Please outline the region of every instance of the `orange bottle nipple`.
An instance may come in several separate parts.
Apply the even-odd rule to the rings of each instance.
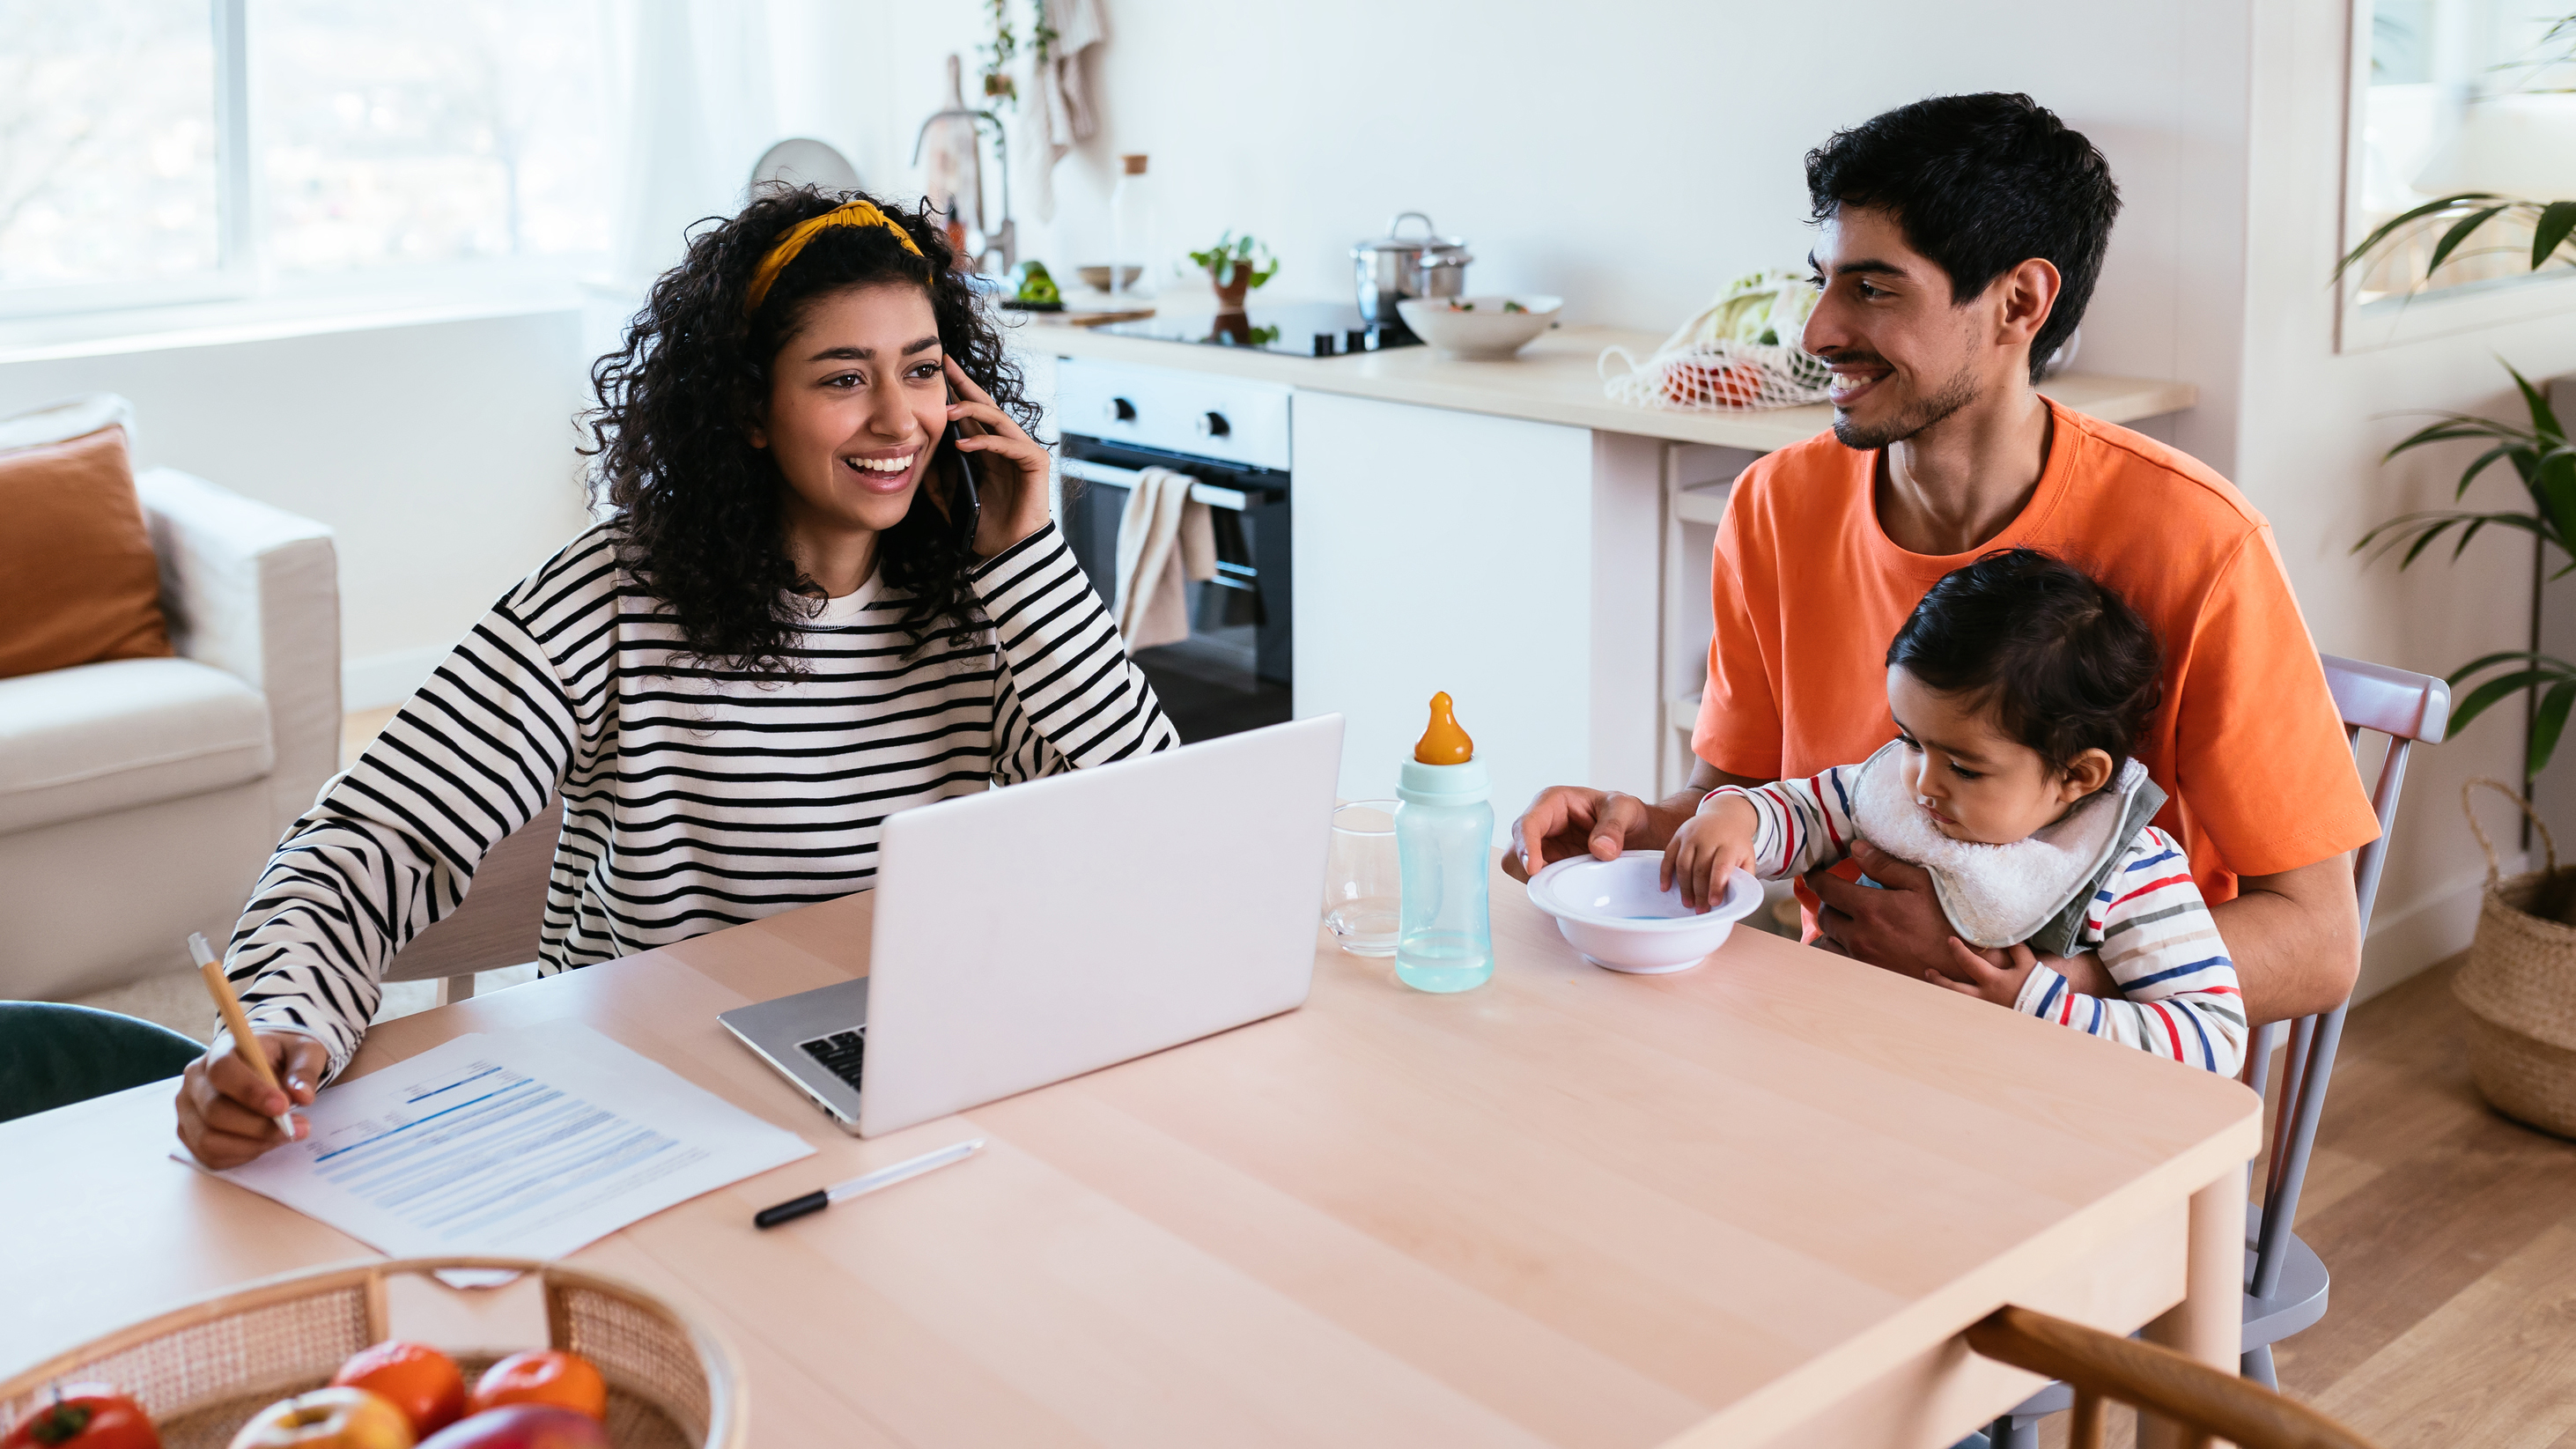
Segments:
[[[1468,763],[1474,758],[1473,740],[1455,721],[1451,697],[1442,691],[1431,698],[1429,723],[1414,752],[1414,760],[1427,765],[1444,766]]]

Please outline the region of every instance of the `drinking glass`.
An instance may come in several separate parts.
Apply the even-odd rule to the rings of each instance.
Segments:
[[[1400,880],[1394,823],[1397,802],[1390,800],[1360,800],[1337,807],[1332,816],[1324,907],[1326,920],[1343,952],[1365,956],[1389,956],[1395,953],[1400,922]]]

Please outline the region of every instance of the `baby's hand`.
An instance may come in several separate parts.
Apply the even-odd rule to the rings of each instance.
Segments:
[[[2025,981],[2037,962],[2034,954],[2026,944],[2016,944],[2004,950],[1977,949],[1955,936],[1948,939],[1952,970],[1946,975],[1936,970],[1926,970],[1924,978],[1935,984],[2009,1008],[2016,1004]]]
[[[1695,912],[1707,912],[1721,896],[1734,870],[1754,864],[1753,837],[1760,821],[1753,807],[1739,797],[1727,796],[1702,810],[1675,831],[1666,849],[1659,874],[1662,887],[1670,888],[1678,882],[1685,903]]]

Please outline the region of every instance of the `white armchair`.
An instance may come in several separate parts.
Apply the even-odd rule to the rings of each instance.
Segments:
[[[274,845],[337,768],[341,724],[336,564],[329,528],[171,469],[144,471],[136,480],[160,567],[163,604],[178,657],[119,660],[0,680],[0,942],[0,997],[58,1000],[186,966],[185,935],[201,930],[219,944],[229,932]]]

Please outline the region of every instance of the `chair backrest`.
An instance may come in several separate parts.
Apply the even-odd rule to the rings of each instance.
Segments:
[[[205,1049],[202,1044],[156,1023],[120,1014],[67,1003],[0,1001],[0,1122],[176,1076]]]
[[[2287,1028],[2289,1051],[2278,1101],[2272,1103],[2274,1122],[2254,1269],[2248,1291],[2267,1298],[2278,1285],[2347,1007],[2340,1004],[2331,1011],[2258,1028],[2246,1060],[2249,1083],[2263,1091],[2271,1054]],[[2443,740],[2451,703],[2444,680],[2371,663],[2323,655],[2319,656],[2357,762],[2364,730],[2385,735],[2388,744],[2370,795],[2380,835],[2355,853],[2354,870],[2360,929],[2366,938],[2412,746]]]
[[[2339,1423],[2254,1381],[2209,1366],[2166,1347],[2121,1337],[2016,1306],[2006,1306],[1965,1331],[1969,1346],[1980,1355],[2071,1384],[2075,1390],[2068,1449],[2102,1449],[2106,1400],[2125,1403],[2205,1435],[2214,1435],[2246,1449],[2372,1449],[2371,1442]]]
[[[466,896],[456,910],[418,935],[398,952],[384,975],[387,982],[454,978],[535,961],[539,957],[544,905],[562,819],[562,798],[558,793],[531,820],[492,848],[476,869]]]

